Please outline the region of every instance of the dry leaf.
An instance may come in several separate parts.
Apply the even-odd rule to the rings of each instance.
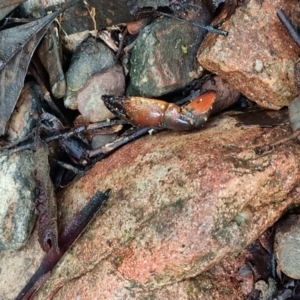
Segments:
[[[54,19],[66,9],[75,4],[79,0],[73,0],[66,5],[66,6],[54,13],[38,20],[16,27],[1,31],[0,34],[0,97],[0,136],[5,134],[7,123],[13,111],[24,84],[24,80],[28,66],[34,51]]]

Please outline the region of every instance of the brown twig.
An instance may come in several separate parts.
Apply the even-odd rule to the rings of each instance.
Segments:
[[[90,201],[68,225],[63,231],[59,234],[58,241],[60,252],[56,252],[52,250],[53,248],[46,254],[37,270],[16,298],[18,300],[30,299],[48,278],[51,272],[56,265],[78,238],[102,206],[107,200],[110,194],[110,190],[108,190],[104,193],[98,191]]]
[[[287,142],[292,140],[300,136],[300,128],[299,128],[296,130],[289,136],[271,144],[265,146],[257,147],[255,149],[255,153],[258,154],[263,154],[263,153],[275,148],[286,143]]]

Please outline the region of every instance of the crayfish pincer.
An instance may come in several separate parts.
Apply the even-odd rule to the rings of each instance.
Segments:
[[[118,117],[127,121],[136,126],[151,127],[161,127],[173,130],[192,130],[201,127],[207,120],[209,116],[216,97],[216,91],[208,91],[198,96],[192,100],[185,106],[181,107],[173,103],[169,103],[161,100],[138,97],[114,96],[103,95],[102,98],[105,104],[110,111]]]

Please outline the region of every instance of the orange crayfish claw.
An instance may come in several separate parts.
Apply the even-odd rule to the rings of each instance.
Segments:
[[[193,124],[194,128],[199,128],[205,122],[206,122],[211,112],[214,102],[216,98],[216,92],[212,90],[210,90],[193,99],[191,102],[182,108],[182,114],[186,116],[191,119],[191,121]]]

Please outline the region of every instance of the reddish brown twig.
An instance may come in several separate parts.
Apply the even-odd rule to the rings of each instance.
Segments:
[[[55,251],[52,247],[47,254],[46,254],[41,263],[41,265],[22,290],[17,297],[16,300],[27,300],[31,298],[49,277],[52,271],[55,266],[82,233],[83,231],[102,206],[107,200],[110,194],[110,190],[108,190],[104,193],[98,191],[95,195],[91,200],[70,223],[63,231],[59,236],[58,241],[60,252]]]

